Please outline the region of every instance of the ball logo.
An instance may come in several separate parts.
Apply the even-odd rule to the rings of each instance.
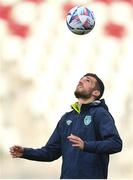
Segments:
[[[92,120],[91,116],[85,116],[84,121],[84,123],[86,126],[90,124]]]

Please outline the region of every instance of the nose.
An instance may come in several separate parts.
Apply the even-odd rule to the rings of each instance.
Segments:
[[[83,82],[81,78],[79,81],[79,85],[82,85]]]

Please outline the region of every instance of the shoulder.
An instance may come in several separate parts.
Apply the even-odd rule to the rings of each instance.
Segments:
[[[110,121],[114,121],[114,119],[110,112],[105,109],[106,108],[100,107],[98,107],[95,109],[94,118],[97,122],[105,122],[108,121],[106,122]]]
[[[90,113],[94,116],[98,116],[105,113],[109,113],[106,109],[100,106],[95,106],[97,107],[93,107],[90,109]]]
[[[109,113],[104,107],[98,106],[99,107],[95,107],[95,112],[96,114],[100,114],[103,113],[101,114],[105,113]]]

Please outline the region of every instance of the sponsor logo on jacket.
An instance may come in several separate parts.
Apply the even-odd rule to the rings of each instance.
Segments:
[[[69,126],[72,122],[72,120],[66,120],[66,124]]]

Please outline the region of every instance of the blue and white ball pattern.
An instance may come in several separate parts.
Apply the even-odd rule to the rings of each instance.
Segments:
[[[77,7],[73,7],[67,14],[66,21],[67,25],[71,32],[72,32],[79,35],[87,34],[88,33],[94,28],[95,24],[95,19],[93,11],[92,11],[85,7],[79,6],[75,6]]]

